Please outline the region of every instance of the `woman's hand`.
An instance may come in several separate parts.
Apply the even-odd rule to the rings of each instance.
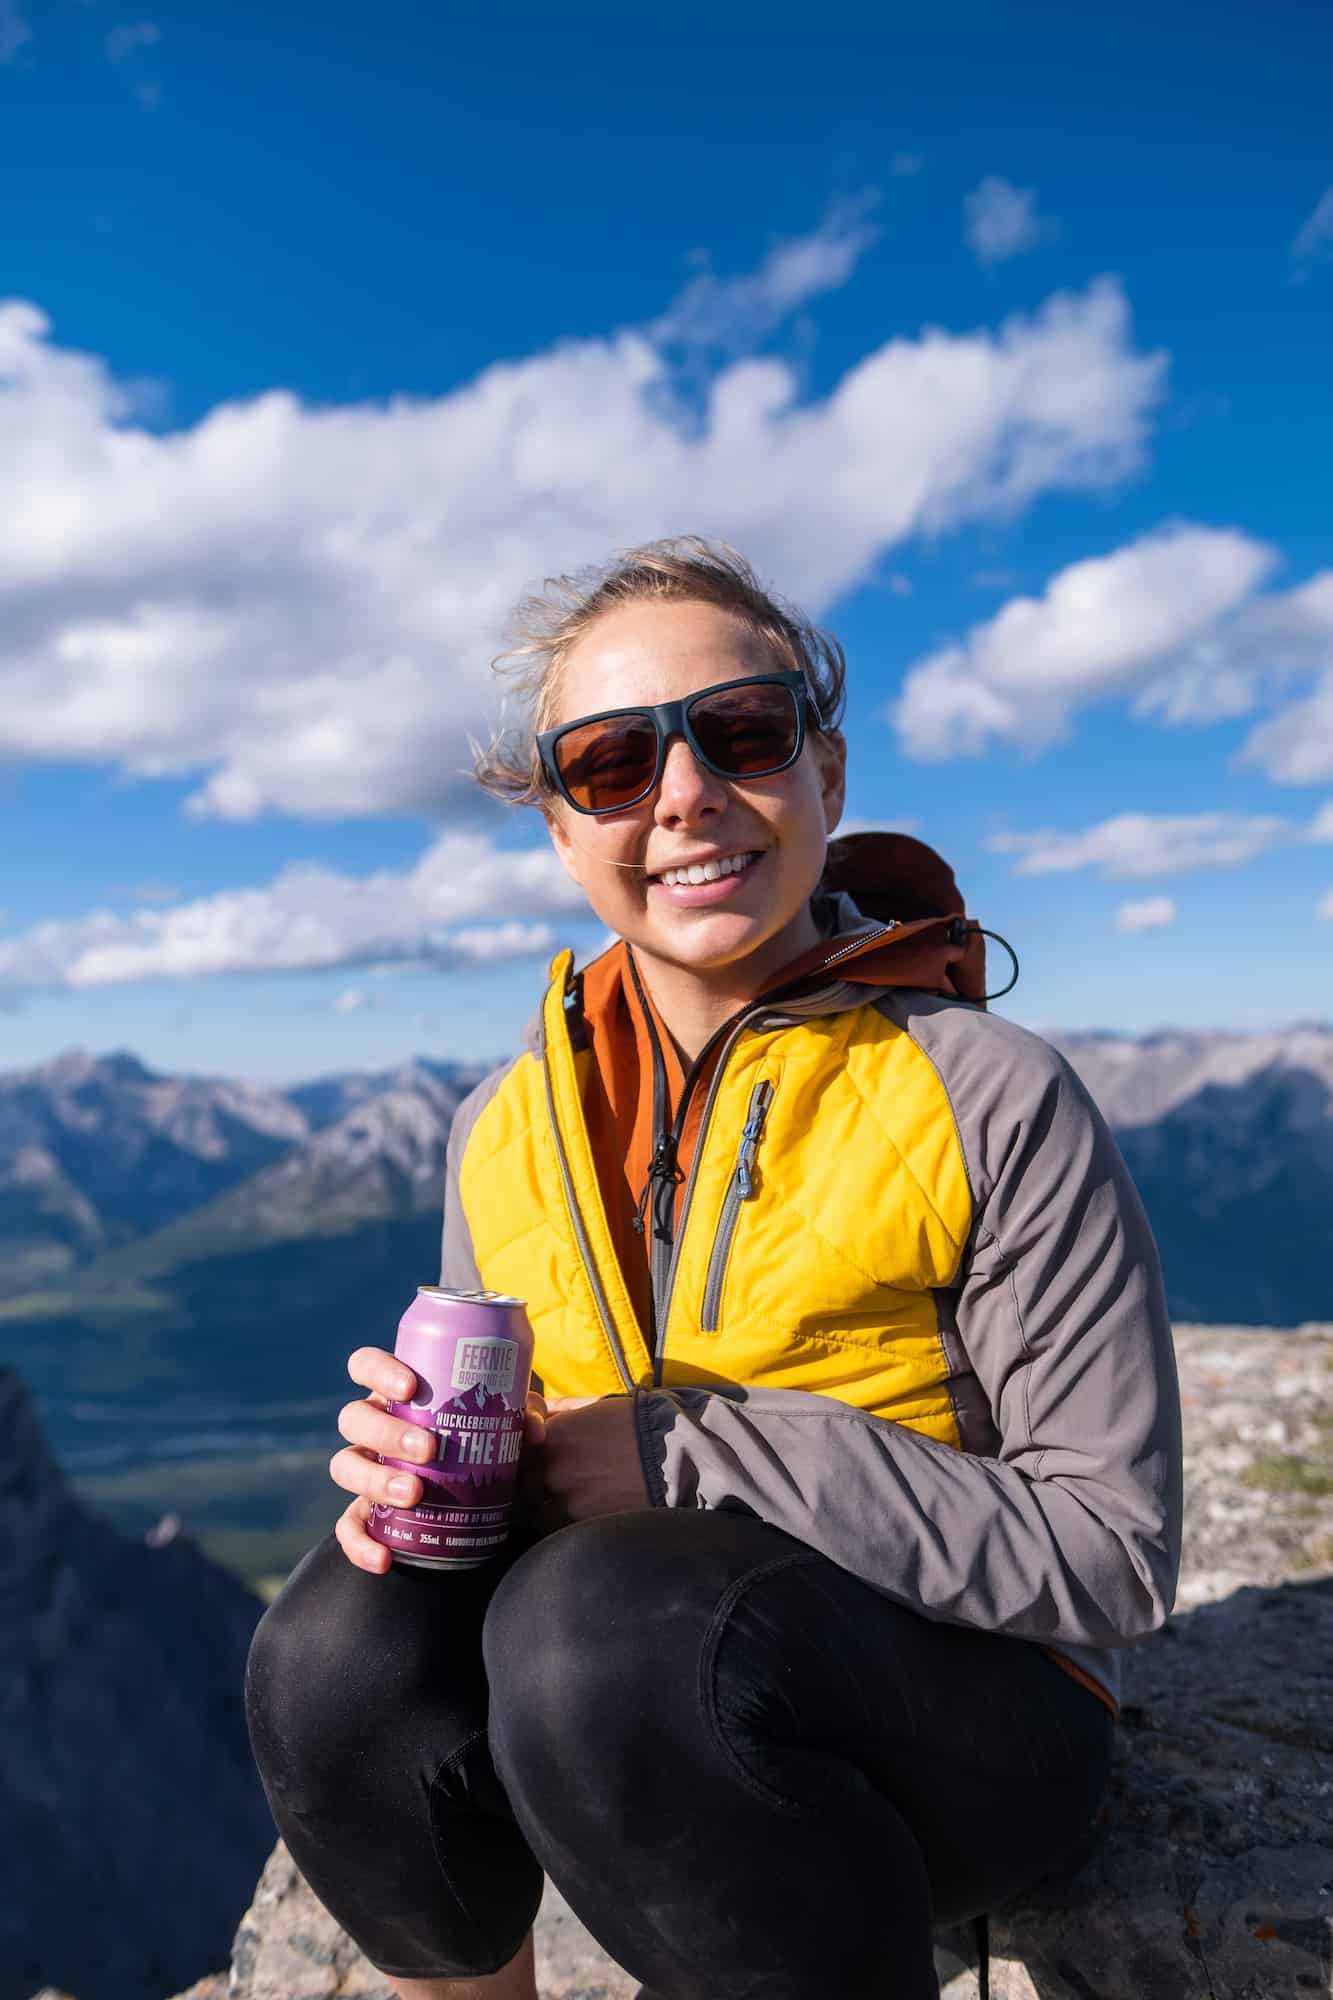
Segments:
[[[542,1532],[549,1532],[574,1522],[651,1506],[637,1445],[631,1400],[627,1395],[550,1398],[541,1448],[528,1452],[521,1474],[523,1495]]]
[[[335,1535],[349,1561],[368,1571],[382,1575],[391,1566],[391,1551],[370,1537],[365,1528],[374,1503],[411,1508],[421,1501],[425,1484],[419,1476],[377,1462],[380,1454],[419,1463],[434,1457],[435,1432],[391,1416],[386,1406],[389,1401],[406,1402],[416,1391],[416,1376],[388,1351],[366,1346],[355,1351],[347,1363],[350,1377],[371,1392],[366,1398],[349,1403],[339,1413],[338,1430],[348,1444],[331,1458],[330,1473],[335,1483],[355,1496],[335,1525]],[[535,1393],[529,1395],[524,1444],[529,1448],[540,1443],[545,1421],[543,1399]]]

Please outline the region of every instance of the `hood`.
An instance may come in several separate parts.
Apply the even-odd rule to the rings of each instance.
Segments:
[[[839,980],[857,986],[921,988],[984,1005],[986,990],[985,941],[979,926],[966,915],[965,903],[949,864],[927,844],[902,833],[864,832],[831,840],[816,907],[825,936],[821,946],[784,971],[774,986],[786,991],[794,980],[812,979],[830,968],[831,950]]]

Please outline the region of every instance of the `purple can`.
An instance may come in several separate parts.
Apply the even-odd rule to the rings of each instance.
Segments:
[[[426,1488],[421,1502],[410,1509],[375,1503],[366,1528],[371,1537],[387,1546],[398,1563],[433,1569],[471,1568],[498,1554],[507,1539],[523,1439],[524,1415],[532,1370],[533,1338],[522,1301],[487,1291],[463,1292],[422,1285],[399,1323],[394,1352],[418,1377],[413,1401],[388,1403],[389,1414],[436,1432],[436,1457],[425,1465],[384,1456],[381,1463],[419,1474]]]

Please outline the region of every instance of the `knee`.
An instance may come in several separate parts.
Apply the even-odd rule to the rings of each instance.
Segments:
[[[626,1703],[627,1686],[643,1694],[655,1672],[667,1670],[661,1637],[671,1591],[663,1574],[654,1515],[628,1514],[577,1524],[544,1539],[525,1554],[505,1577],[488,1610],[483,1636],[493,1735],[511,1747],[521,1739],[606,1744],[644,1702]],[[677,1631],[671,1655],[678,1654],[681,1636]]]
[[[636,1602],[639,1596],[630,1549],[639,1539],[624,1532],[623,1522],[634,1517],[614,1517],[571,1526],[538,1542],[511,1568],[492,1599],[483,1630],[483,1651],[493,1710],[568,1718],[596,1706],[631,1664],[637,1641]]]
[[[743,1514],[643,1510],[578,1523],[540,1541],[513,1565],[492,1599],[482,1635],[491,1696],[533,1710],[590,1710],[599,1717],[607,1695],[632,1676],[638,1688],[671,1685],[685,1666],[692,1674],[721,1606],[748,1575],[792,1554],[810,1557],[786,1536]]]
[[[664,1663],[653,1659],[652,1618],[647,1612],[641,1536],[625,1525],[637,1517],[621,1516],[571,1526],[539,1542],[512,1567],[491,1601],[482,1636],[489,1695],[489,1742],[495,1766],[510,1798],[530,1825],[564,1824],[569,1814],[594,1805],[600,1822],[616,1822],[629,1803],[625,1792],[632,1772],[640,1788],[653,1753],[654,1703],[649,1680]]]
[[[664,1510],[627,1513],[573,1525],[537,1543],[512,1567],[490,1603],[483,1634],[493,1745],[509,1761],[528,1755],[547,1756],[560,1746],[609,1761],[640,1761],[651,1752],[643,1738],[660,1739],[660,1719],[670,1711],[684,1715],[695,1701],[699,1664],[719,1603],[755,1554],[771,1531],[741,1516],[685,1515]]]

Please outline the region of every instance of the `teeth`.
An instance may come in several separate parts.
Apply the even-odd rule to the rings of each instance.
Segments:
[[[755,857],[751,852],[676,869],[667,869],[659,878],[665,886],[696,885],[717,880],[726,875],[742,872]]]

